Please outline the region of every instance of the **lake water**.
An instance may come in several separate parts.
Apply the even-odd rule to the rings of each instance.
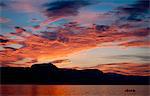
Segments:
[[[0,90],[0,92],[1,96],[148,96],[149,92],[149,90],[150,86],[148,85],[1,85]]]

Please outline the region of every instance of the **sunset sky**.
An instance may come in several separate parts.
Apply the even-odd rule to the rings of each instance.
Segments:
[[[1,14],[0,15],[0,24],[1,28],[0,33],[0,66],[22,67],[31,66],[32,64],[53,62],[57,67],[82,69],[87,68],[96,68],[101,70],[104,72],[114,72],[122,74],[131,75],[150,75],[149,69],[150,57],[150,42],[149,40],[150,36],[150,32],[149,23],[150,19],[149,0],[1,0],[0,3]]]

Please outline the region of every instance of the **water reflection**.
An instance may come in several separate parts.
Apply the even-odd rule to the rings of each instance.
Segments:
[[[1,96],[148,96],[148,91],[149,85],[1,85]],[[128,92],[125,90],[129,90]],[[134,92],[131,90],[135,90]]]

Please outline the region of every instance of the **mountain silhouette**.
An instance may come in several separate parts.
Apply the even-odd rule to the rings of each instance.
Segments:
[[[119,74],[113,73],[104,73],[101,71],[96,69],[92,69],[78,70],[74,69],[58,68],[54,65],[50,63],[44,63],[42,64],[35,64],[30,67],[0,67],[1,81],[0,83],[3,84],[82,84],[80,85],[84,84],[88,85],[89,84],[100,84],[111,85],[115,84],[120,85],[145,85],[149,84],[149,76],[127,76]]]

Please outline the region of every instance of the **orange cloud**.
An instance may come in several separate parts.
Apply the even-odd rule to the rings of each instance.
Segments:
[[[126,42],[119,45],[121,46],[125,46],[126,47],[133,46],[138,47],[136,46],[140,47],[138,46],[146,47],[150,47],[150,41],[133,41],[129,42]]]
[[[135,39],[139,38],[144,40],[145,36],[147,36],[147,33],[144,33],[141,37],[140,33],[141,34],[140,32],[147,32],[146,29],[141,29],[139,32],[137,29],[135,34],[134,31],[124,32],[119,32],[119,27],[115,26],[110,26],[107,30],[101,31],[103,30],[96,30],[94,26],[90,28],[87,28],[81,27],[77,25],[70,26],[70,24],[64,26],[66,27],[64,28],[58,28],[56,34],[48,34],[43,32],[40,33],[44,35],[36,35],[28,32],[21,28],[17,28],[15,33],[11,33],[4,36],[1,36],[1,38],[10,40],[7,42],[1,42],[0,44],[2,47],[7,46],[11,44],[19,44],[23,46],[23,47],[18,48],[20,49],[13,50],[10,48],[5,48],[5,50],[1,50],[0,55],[1,55],[0,60],[0,61],[3,66],[4,62],[6,65],[7,63],[10,65],[17,61],[21,60],[24,58],[31,58],[39,63],[45,62],[49,62],[52,59],[67,56],[65,55],[71,54],[75,52],[83,50],[88,49],[99,46],[101,47],[102,46],[101,44],[109,42],[122,41],[128,39]],[[147,44],[148,43],[144,42],[140,45],[138,41],[136,44],[130,44],[130,46],[143,46]],[[33,62],[25,62],[28,66],[33,64]],[[126,46],[126,44],[122,44],[124,43],[121,44],[117,46]],[[55,36],[54,40],[50,38]],[[44,36],[45,33],[46,37]],[[11,37],[15,36],[14,38]]]
[[[71,62],[67,59],[61,59],[59,60],[55,60],[50,63],[57,64],[58,63],[59,64],[60,63]]]

